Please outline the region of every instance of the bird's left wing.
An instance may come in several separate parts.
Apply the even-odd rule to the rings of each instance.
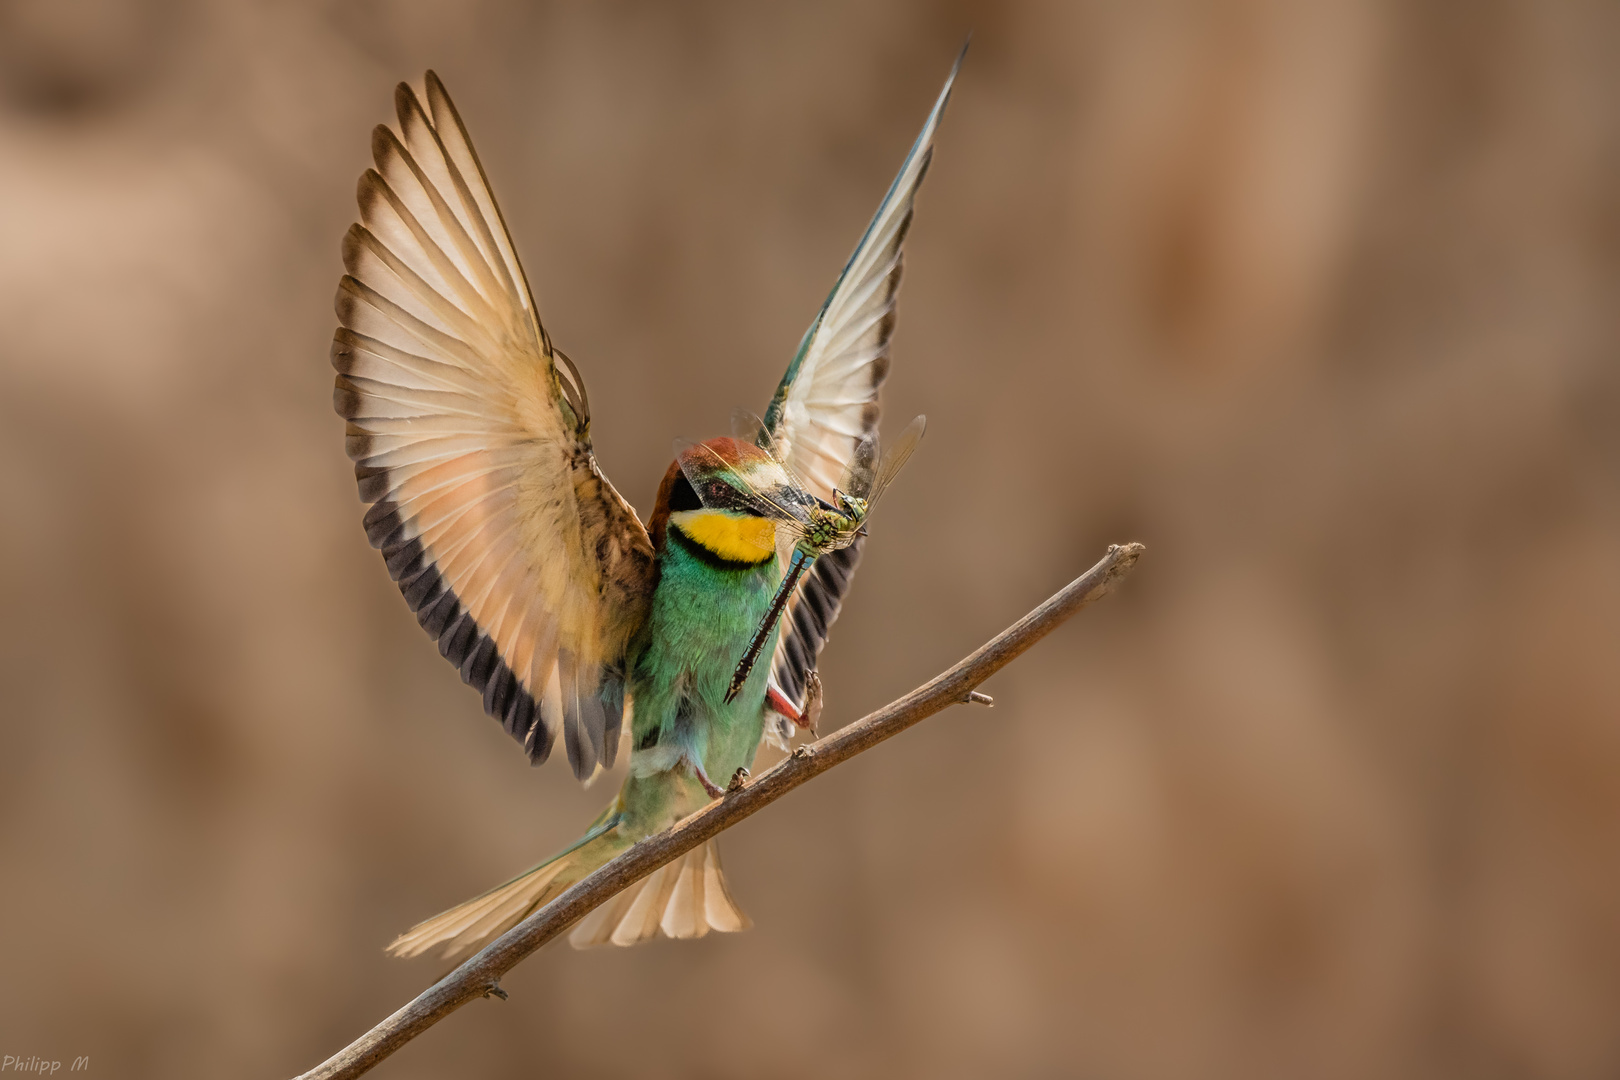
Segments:
[[[426,73],[426,104],[404,83],[395,92],[398,132],[379,125],[371,143],[376,167],[364,173],[357,188],[361,219],[345,237],[332,360],[337,372],[334,406],[347,422],[346,444],[367,510],[365,527],[418,620],[467,682],[483,693],[484,708],[540,763],[562,731],[572,770],[583,779],[614,758],[624,705],[624,648],[644,618],[655,576],[651,543],[640,521],[599,470],[591,450],[584,383],[566,356],[552,346],[536,314],[530,288],[465,128],[437,76]]]
[[[963,59],[959,55],[922,129],[878,209],[818,315],[806,333],[768,409],[764,423],[771,447],[813,494],[831,503],[859,444],[876,433],[880,417],[879,390],[888,373],[890,341],[894,327],[896,298],[903,270],[903,245],[912,220],[915,197],[931,162],[934,137]],[[860,542],[853,546],[821,557],[788,603],[772,668],[772,681],[793,707],[803,706],[805,685],[860,559]]]

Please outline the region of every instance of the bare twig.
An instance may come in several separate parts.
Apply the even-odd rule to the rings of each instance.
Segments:
[[[659,834],[642,841],[572,886],[549,904],[523,920],[342,1051],[297,1080],[338,1080],[360,1076],[401,1046],[467,1002],[492,994],[505,997],[498,980],[520,961],[631,884],[696,847],[814,777],[953,704],[985,698],[972,693],[976,687],[1078,611],[1108,593],[1145,550],[1141,544],[1114,545],[1095,566],[955,666],[887,706],[812,744],[804,745],[761,776],[741,782],[736,777],[724,797]]]

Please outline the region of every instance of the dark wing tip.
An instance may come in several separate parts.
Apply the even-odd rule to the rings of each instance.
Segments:
[[[409,132],[420,126],[431,130],[433,125],[421,100],[413,88],[401,82],[395,93],[395,110],[402,132]]]
[[[396,115],[402,125],[406,123],[408,117],[412,112],[420,111],[417,96],[413,88],[406,81],[402,81],[396,85],[394,93],[394,100]]]
[[[373,128],[370,145],[373,160],[379,164],[386,160],[391,147],[397,143],[397,138],[391,128],[384,124],[378,124]]]

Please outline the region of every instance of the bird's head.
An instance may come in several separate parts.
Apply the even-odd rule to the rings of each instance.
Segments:
[[[683,448],[665,475],[650,525],[654,544],[663,547],[670,526],[685,540],[721,562],[758,566],[776,555],[776,523],[761,512],[760,498],[797,497],[787,474],[769,454],[753,444],[726,436]]]

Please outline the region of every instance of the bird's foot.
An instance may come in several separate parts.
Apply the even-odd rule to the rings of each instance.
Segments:
[[[795,720],[801,727],[808,730],[811,734],[818,734],[818,725],[823,706],[823,685],[817,671],[812,670],[807,675],[804,707],[801,711],[801,716]]]
[[[767,687],[767,708],[788,719],[799,728],[815,733],[822,708],[823,693],[821,681],[817,672],[813,670],[807,673],[803,707],[797,707],[780,691],[773,684]]]
[[[693,761],[691,766],[695,776],[711,799],[718,799],[724,795],[725,791],[717,785],[709,778],[701,765]]]
[[[746,767],[739,767],[733,775],[726,789],[728,793],[742,790],[751,774]]]

